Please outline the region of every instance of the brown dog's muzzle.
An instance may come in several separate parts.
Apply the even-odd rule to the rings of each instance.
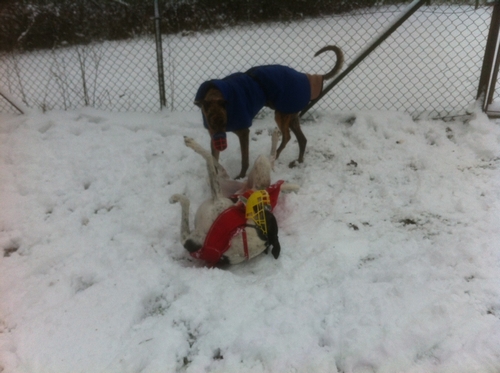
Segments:
[[[212,142],[215,149],[219,151],[223,151],[227,148],[227,144],[226,133],[224,132],[218,132],[212,135]]]

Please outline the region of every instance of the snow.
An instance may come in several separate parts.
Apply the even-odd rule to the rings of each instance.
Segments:
[[[180,206],[167,202],[173,193],[185,193],[192,201],[192,212],[209,195],[204,161],[182,143],[184,134],[209,147],[209,139],[197,112],[143,114],[106,112],[87,108],[73,111],[0,116],[0,369],[1,373],[152,372],[498,372],[500,368],[500,127],[479,111],[468,121],[416,121],[402,112],[352,112],[314,111],[314,119],[302,122],[308,145],[304,164],[292,169],[287,166],[298,154],[297,142],[291,141],[276,164],[272,180],[284,179],[302,186],[297,193],[283,194],[275,211],[280,227],[281,257],[276,261],[269,254],[227,269],[207,268],[191,259],[180,243]],[[267,113],[256,120],[251,132],[251,160],[269,150],[273,116]],[[237,137],[228,135],[229,148],[221,154],[221,163],[235,176],[240,169]]]

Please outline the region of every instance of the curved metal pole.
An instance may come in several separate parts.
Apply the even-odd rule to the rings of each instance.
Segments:
[[[302,116],[313,106],[327,93],[334,87],[362,61],[403,23],[424,4],[427,0],[414,0],[403,13],[388,26],[373,42],[360,52],[353,62],[328,85],[323,90],[318,98],[310,102],[302,111],[299,115]]]
[[[500,1],[496,0],[494,4],[490,26],[484,54],[483,61],[476,99],[481,100],[482,110],[486,111],[487,107],[492,100],[498,71],[499,56],[497,51],[498,47],[498,39],[500,28]],[[497,60],[494,64],[495,54],[497,54]]]
[[[28,110],[21,102],[17,101],[14,97],[10,95],[4,90],[0,86],[0,96],[2,97],[16,109],[22,114],[27,114]]]

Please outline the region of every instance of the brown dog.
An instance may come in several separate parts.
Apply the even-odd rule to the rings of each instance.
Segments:
[[[299,145],[299,153],[298,162],[302,164],[304,156],[307,140],[301,129],[298,114],[310,101],[315,99],[320,95],[324,80],[330,79],[341,70],[344,60],[342,50],[335,46],[326,46],[317,52],[315,56],[327,51],[333,51],[336,55],[336,63],[331,71],[323,75],[313,75],[298,72],[286,66],[276,65],[257,66],[244,73],[234,73],[221,80],[216,79],[205,82],[200,86],[196,95],[195,102],[202,110],[204,125],[208,130],[212,140],[211,145],[212,154],[218,160],[220,152],[227,148],[226,132],[233,132],[238,136],[241,150],[241,171],[237,178],[245,177],[249,164],[249,128],[255,115],[266,105],[275,111],[275,121],[282,134],[282,140],[277,152],[277,159],[290,139],[290,130],[295,134]],[[291,168],[295,161],[290,164]]]

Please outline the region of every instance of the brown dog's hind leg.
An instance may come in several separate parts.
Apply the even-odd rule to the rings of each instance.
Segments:
[[[275,121],[282,134],[282,139],[280,145],[277,150],[276,155],[276,159],[278,159],[281,152],[286,146],[290,139],[291,138],[290,133],[290,115],[282,113],[278,111],[275,111]]]
[[[304,156],[307,142],[307,140],[301,129],[298,114],[293,114],[290,120],[290,128],[296,137],[298,142],[299,148],[299,156],[298,161],[299,163],[303,163]]]
[[[285,147],[291,138],[290,134],[290,130],[292,131],[297,139],[299,147],[299,156],[297,162],[302,163],[303,162],[307,141],[307,140],[301,129],[298,115],[297,113],[291,114],[286,114],[276,111],[275,114],[275,119],[278,126],[282,133],[282,141],[277,151],[276,158],[278,158],[281,152]],[[292,161],[289,166],[294,168],[296,161]]]
[[[241,170],[240,174],[236,177],[237,179],[244,178],[249,167],[249,129],[244,129],[240,130],[233,131],[238,136],[240,144],[241,154]]]

